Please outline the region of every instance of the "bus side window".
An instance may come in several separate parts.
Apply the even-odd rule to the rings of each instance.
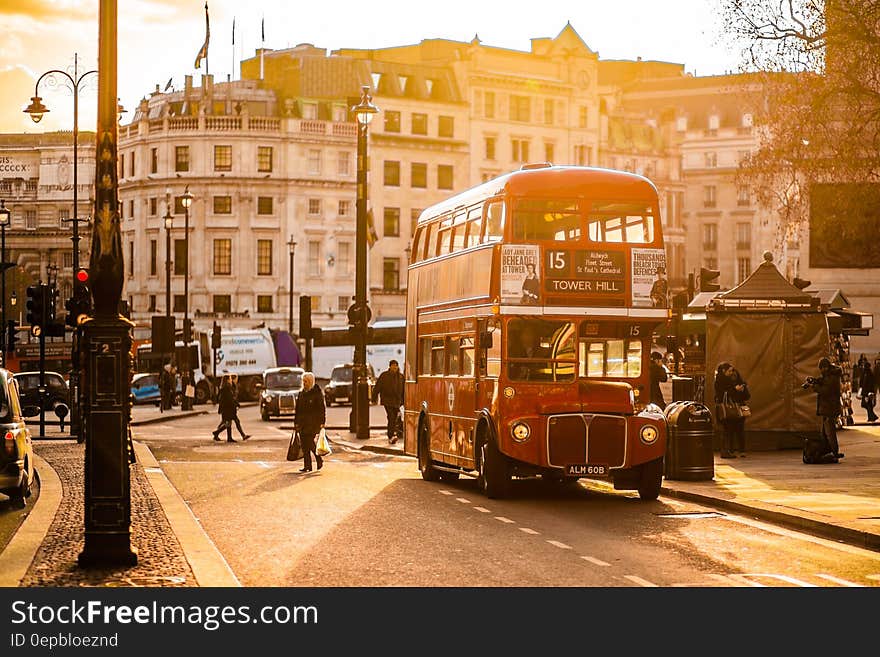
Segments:
[[[460,352],[461,374],[464,376],[473,376],[474,372],[474,337],[461,337],[459,345]]]
[[[500,241],[503,236],[504,205],[502,201],[495,201],[490,203],[486,207],[486,234],[485,241],[488,242]]]
[[[425,259],[429,259],[436,256],[437,247],[438,225],[435,221],[434,223],[428,224],[425,229],[427,236],[425,241],[426,245]]]
[[[444,255],[449,253],[452,251],[450,249],[452,241],[452,230],[451,228],[445,229],[440,232],[440,237],[439,244],[438,255]]]
[[[420,351],[419,374],[420,376],[431,375],[431,357],[432,351],[431,346],[431,340],[424,338],[420,340]]]
[[[481,243],[482,221],[482,207],[472,208],[468,214],[468,229],[466,247],[470,247],[475,246]]]
[[[445,358],[444,347],[444,338],[433,338],[431,341],[431,375],[443,375],[444,373]]]
[[[412,261],[413,263],[417,262],[422,259],[420,253],[420,249],[422,245],[422,240],[424,231],[421,227],[416,230],[412,243],[411,247]]]
[[[447,374],[451,376],[458,376],[460,373],[460,345],[458,337],[448,337],[446,345],[448,360]]]
[[[481,325],[479,336],[479,349],[478,353],[479,363],[479,370],[480,376],[496,378],[500,375],[501,369],[501,336],[499,327],[488,327]]]

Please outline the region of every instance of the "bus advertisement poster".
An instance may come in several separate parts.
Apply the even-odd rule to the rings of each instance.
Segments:
[[[501,281],[501,300],[503,304],[517,304],[538,305],[540,301],[540,254],[538,245],[503,245],[502,250]]]
[[[666,264],[665,251],[661,249],[642,249],[635,248],[631,249],[632,257],[632,271],[631,275],[632,307],[668,307],[666,303],[658,306],[651,298],[666,298],[668,294],[666,279]]]

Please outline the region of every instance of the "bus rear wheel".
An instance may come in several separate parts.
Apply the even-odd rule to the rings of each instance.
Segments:
[[[497,499],[506,497],[510,494],[511,476],[508,460],[498,449],[494,441],[483,431],[483,438],[480,442],[480,456],[478,484],[482,492],[491,499]]]
[[[424,480],[433,482],[440,480],[440,472],[433,465],[430,453],[429,440],[429,435],[425,420],[420,420],[419,424],[418,457],[419,470]]]
[[[663,465],[664,459],[660,458],[642,465],[640,469],[640,474],[638,488],[638,492],[641,499],[647,501],[652,501],[657,499],[661,490],[663,474]]]

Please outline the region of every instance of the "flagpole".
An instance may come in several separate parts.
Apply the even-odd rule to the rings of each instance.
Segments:
[[[231,74],[231,80],[235,80],[235,18],[233,18],[232,29],[232,51]]]
[[[264,16],[261,22],[261,38],[260,61],[260,80],[264,80],[264,57],[265,29]]]

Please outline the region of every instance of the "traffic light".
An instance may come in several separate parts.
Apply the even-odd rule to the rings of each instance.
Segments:
[[[26,293],[27,297],[26,307],[27,311],[26,320],[32,326],[43,326],[46,321],[46,291],[48,287],[41,283],[37,285],[28,286]]]
[[[215,321],[213,327],[211,342],[211,350],[220,349],[221,345],[222,330],[220,325]]]
[[[67,313],[65,323],[69,326],[75,328],[81,324],[83,320],[91,314],[91,297],[87,286],[79,285],[75,287],[73,296],[65,301],[65,306]]]
[[[719,270],[712,270],[701,266],[699,281],[699,288],[701,292],[712,292],[720,290],[720,286],[716,281],[720,275]]]
[[[59,296],[59,290],[54,284],[47,288],[47,318],[50,322],[56,318],[57,301]]]
[[[17,327],[14,320],[7,320],[5,348],[8,353],[14,353],[18,339],[17,332]]]
[[[193,321],[189,318],[185,318],[183,324],[183,339],[185,344],[189,344],[193,339]]]
[[[312,331],[311,316],[311,296],[307,295],[301,295],[299,299],[300,309],[300,336],[308,340],[311,336]]]

